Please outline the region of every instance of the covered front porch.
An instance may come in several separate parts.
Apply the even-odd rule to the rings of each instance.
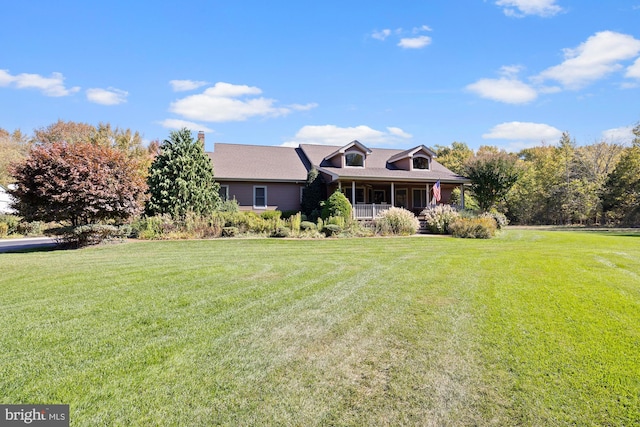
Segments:
[[[401,207],[411,211],[417,215],[428,206],[435,204],[450,204],[453,191],[456,187],[460,189],[460,199],[455,201],[464,208],[464,184],[440,182],[440,200],[436,202],[433,191],[434,182],[387,182],[353,181],[338,181],[328,191],[332,192],[338,189],[348,198],[352,205],[354,218],[359,220],[374,219],[379,213],[392,207]]]

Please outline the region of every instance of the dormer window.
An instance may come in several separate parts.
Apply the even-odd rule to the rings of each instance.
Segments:
[[[364,165],[364,157],[362,154],[358,153],[351,152],[345,154],[345,164],[346,166],[357,167],[363,167]]]
[[[414,170],[428,170],[429,168],[429,160],[427,157],[417,156],[412,159],[413,164],[412,165]]]

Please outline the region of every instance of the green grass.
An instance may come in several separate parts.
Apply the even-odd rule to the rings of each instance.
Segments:
[[[640,234],[595,233],[509,229],[493,240],[469,240],[435,237],[313,240],[237,240],[138,242],[79,250],[0,255],[0,403],[70,403],[72,426],[149,425],[432,425],[436,426],[511,425],[555,426],[570,425],[632,426],[640,424]]]

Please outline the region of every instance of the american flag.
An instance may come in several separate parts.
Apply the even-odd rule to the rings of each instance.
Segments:
[[[436,203],[440,201],[441,197],[441,190],[440,181],[438,180],[434,185],[432,190],[433,192],[433,196],[434,200]]]

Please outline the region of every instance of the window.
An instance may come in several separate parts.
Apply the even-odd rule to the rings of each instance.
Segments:
[[[364,158],[362,154],[358,153],[352,153],[346,153],[345,156],[345,165],[348,166],[359,167],[363,167],[364,165]]]
[[[266,208],[267,206],[267,187],[261,186],[255,186],[254,189],[254,208]]]
[[[386,194],[385,190],[374,190],[373,193],[373,199],[375,204],[387,203],[386,202]]]
[[[395,192],[395,206],[398,207],[407,208],[408,205],[407,200],[407,190],[406,188],[404,189],[396,189]]]
[[[219,188],[219,194],[222,201],[226,201],[229,200],[229,186],[227,185],[221,185]]]
[[[428,170],[429,168],[429,159],[425,157],[414,157],[413,160],[413,169],[417,169]]]
[[[413,189],[413,207],[416,208],[421,208],[426,207],[426,188],[424,189]]]

